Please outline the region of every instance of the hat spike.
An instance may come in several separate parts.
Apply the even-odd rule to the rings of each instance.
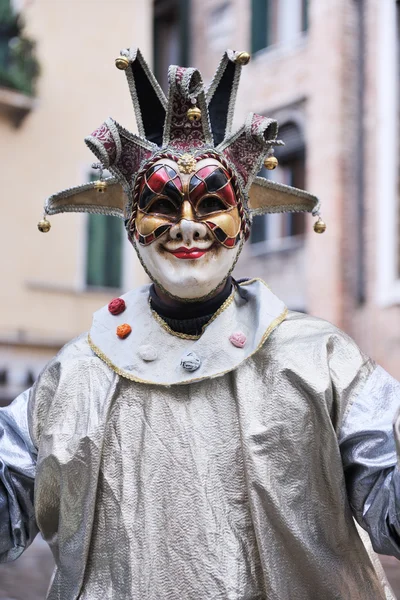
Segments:
[[[154,75],[149,68],[139,49],[135,48],[121,50],[121,57],[129,61],[128,66],[124,70],[126,75],[131,96],[136,118],[139,134],[142,137],[159,146],[162,144],[163,128],[165,119],[167,102],[164,94]]]
[[[203,82],[200,72],[196,69],[179,67],[174,65],[169,68],[168,76],[169,82],[169,91],[167,113],[164,129],[163,146],[169,146],[175,150],[184,152],[205,147],[213,147],[213,142]],[[194,106],[196,106],[197,118],[191,118]]]
[[[269,154],[273,146],[284,144],[276,138],[278,131],[278,123],[274,120],[251,112],[244,125],[234,134],[227,139],[217,148],[234,166],[241,178],[243,182],[246,193],[261,167],[265,156]]]
[[[46,215],[54,215],[59,213],[74,212],[83,212],[115,216],[123,219],[127,201],[127,197],[122,186],[116,179],[111,177],[103,180],[107,185],[105,189],[100,193],[95,181],[64,190],[49,197],[45,204],[45,216],[43,220],[46,220]]]
[[[209,111],[212,132],[215,146],[219,145],[230,133],[242,66],[248,63],[250,56],[244,52],[238,52],[228,49],[224,54],[222,58],[211,83],[207,91],[207,100]],[[248,58],[247,62],[243,61],[243,54]]]
[[[261,177],[256,176],[249,190],[248,209],[252,216],[266,214],[288,212],[308,212],[315,215],[319,208],[319,202],[317,197],[305,191]]]

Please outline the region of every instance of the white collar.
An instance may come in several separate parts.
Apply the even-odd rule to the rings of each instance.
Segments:
[[[262,280],[254,279],[240,284],[249,296],[246,303],[235,290],[215,316],[198,339],[182,334],[174,334],[160,319],[155,317],[149,305],[149,286],[147,285],[129,292],[121,297],[126,303],[126,310],[117,316],[112,315],[106,306],[95,313],[89,336],[89,344],[96,355],[121,376],[140,383],[169,386],[176,384],[184,384],[220,376],[235,369],[261,347],[273,329],[286,318],[287,310],[285,305],[273,294]],[[182,358],[190,352],[201,365],[194,371],[187,370],[181,365]],[[116,334],[117,326],[128,323],[133,330],[127,338],[121,340]],[[244,334],[246,342],[242,349],[233,345],[229,338],[236,333]],[[153,360],[145,360],[143,356],[150,358],[153,354]]]

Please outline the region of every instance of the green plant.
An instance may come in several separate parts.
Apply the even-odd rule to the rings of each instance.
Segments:
[[[35,85],[40,72],[40,67],[36,55],[36,46],[35,42],[24,34],[24,24],[21,16],[14,12],[11,5],[10,0],[0,0],[0,86],[6,87],[17,90],[28,95],[34,95],[35,91]]]

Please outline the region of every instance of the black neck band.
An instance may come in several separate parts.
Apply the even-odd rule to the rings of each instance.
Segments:
[[[190,335],[200,335],[203,328],[231,294],[232,288],[232,278],[229,277],[222,291],[212,298],[203,302],[192,302],[182,303],[176,306],[171,306],[162,301],[157,294],[153,284],[150,288],[150,298],[151,308],[160,315],[167,324],[173,331]]]

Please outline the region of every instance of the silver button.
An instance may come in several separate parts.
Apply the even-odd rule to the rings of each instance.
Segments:
[[[188,352],[182,357],[181,362],[181,366],[186,370],[190,372],[196,371],[201,365],[201,361],[199,357],[193,352]]]

